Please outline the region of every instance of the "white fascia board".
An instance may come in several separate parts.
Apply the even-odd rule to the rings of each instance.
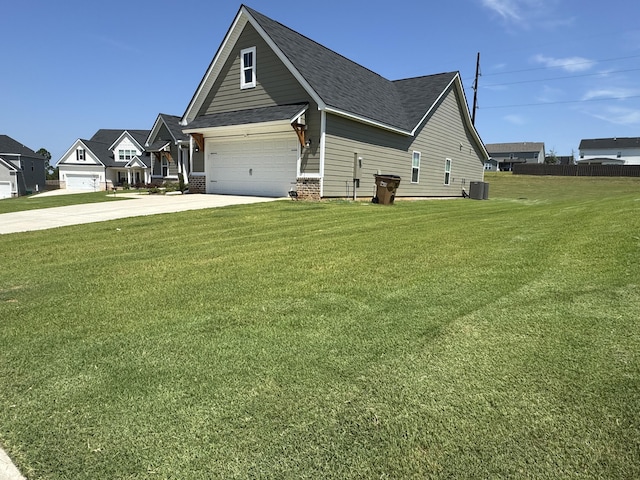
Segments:
[[[66,160],[71,151],[76,149],[78,145],[82,145],[86,151],[87,149],[88,148],[84,144],[81,139],[77,139],[72,145],[62,156],[55,165],[64,164],[64,160]]]
[[[305,90],[318,106],[319,111],[326,108],[325,102],[322,99],[284,54],[277,45],[269,36],[259,24],[246,10],[244,6],[241,9],[241,14],[246,15],[247,19],[283,63]]]
[[[145,150],[144,146],[140,145],[136,139],[126,130],[124,130],[122,134],[117,138],[109,148],[109,150],[114,150],[112,149],[121,142],[121,141],[125,136],[129,138],[132,142],[133,144],[138,146],[141,151]]]
[[[358,122],[366,124],[387,130],[396,133],[407,136],[411,136],[413,133],[402,129],[369,119],[365,117],[331,107],[326,107],[323,111],[354,120]]]
[[[445,87],[441,93],[429,109],[414,128],[411,133],[412,137],[442,99],[449,91],[452,85],[454,85],[463,103],[463,109],[464,120],[485,157],[485,160],[490,157],[479,135],[472,122],[468,107],[467,101],[462,84],[459,73],[456,74],[449,84]]]
[[[158,132],[160,128],[161,124],[161,122],[164,123],[164,121],[161,116],[160,114],[159,114],[156,120],[150,133],[145,142],[145,147],[147,147],[151,144],[151,140]]]
[[[69,158],[69,154],[73,151],[77,149],[78,146],[82,146],[85,151],[90,152],[92,156],[98,163],[92,165],[96,165],[98,164],[104,167],[105,166],[101,161],[97,155],[84,143],[82,139],[77,139],[73,144],[65,153],[61,158],[55,165],[66,165],[65,160]],[[79,164],[71,164],[75,166]]]
[[[243,7],[238,13],[218,50],[209,66],[185,112],[181,119],[180,124],[185,126],[195,118],[196,113],[202,105],[207,95],[221,71],[243,29],[247,22],[246,14]]]
[[[308,107],[308,105],[302,107],[299,112],[298,112],[290,119],[290,123],[292,123],[307,111]]]
[[[419,127],[422,125],[425,120],[431,113],[436,107],[436,106],[448,92],[451,86],[455,81],[459,74],[456,74],[449,84],[443,89],[441,93],[433,103],[414,128],[411,132],[411,135],[414,136]]]
[[[18,169],[12,164],[1,157],[0,158],[0,165],[4,165],[9,171],[17,171]]]
[[[134,167],[143,168],[148,168],[144,163],[138,156],[135,156],[123,167],[128,168],[136,168]]]
[[[456,88],[462,100],[463,106],[463,110],[466,123],[478,145],[481,151],[484,155],[485,159],[488,159],[490,156],[486,149],[484,143],[480,137],[478,132],[473,124],[469,110],[467,100],[459,73],[458,72],[454,78]]]

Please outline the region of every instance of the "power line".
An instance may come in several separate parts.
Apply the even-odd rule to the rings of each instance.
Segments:
[[[509,108],[520,107],[539,106],[543,106],[565,104],[581,103],[601,101],[625,100],[627,99],[640,98],[640,95],[631,95],[633,96],[599,98],[567,101],[547,102],[538,103],[520,104],[504,105],[484,107],[477,107],[483,109],[492,109]]]
[[[505,86],[518,84],[531,83],[550,81],[556,80],[577,78],[593,76],[604,76],[612,74],[621,73],[631,72],[640,70],[640,68],[636,68],[634,69],[620,70],[605,72],[584,74],[550,78],[542,79],[535,79],[519,81],[498,84],[494,84],[484,85],[483,88],[501,86]]]
[[[631,56],[619,57],[615,58],[598,60],[587,60],[583,62],[575,62],[557,65],[541,67],[537,67],[526,69],[509,71],[505,72],[498,72],[494,73],[484,74],[481,76],[491,76],[504,75],[514,73],[531,72],[529,71],[546,70],[556,68],[572,67],[578,65],[591,64],[595,64],[613,61],[622,60],[640,57],[640,55],[635,55]]]

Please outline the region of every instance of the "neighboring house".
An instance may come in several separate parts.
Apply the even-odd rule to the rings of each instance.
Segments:
[[[471,120],[459,73],[452,72],[394,81],[390,81],[275,21],[243,5],[239,11],[182,117],[183,130],[192,136],[190,190],[209,193],[282,196],[295,189],[301,197],[317,198],[373,195],[375,173],[399,175],[402,179],[397,192],[397,197],[460,196],[471,181],[482,181],[487,152]]]
[[[150,168],[152,183],[178,182],[181,176],[184,183],[188,183],[188,175],[191,170],[190,163],[190,150],[192,146],[189,136],[182,132],[182,127],[179,122],[181,118],[177,116],[159,114],[150,133],[144,145],[146,151],[150,153]]]
[[[640,137],[616,137],[612,138],[586,139],[581,140],[579,147],[579,157],[578,164],[628,165],[636,165],[640,164]]]
[[[13,197],[23,195],[41,190],[45,187],[46,177],[46,169],[45,167],[47,159],[7,135],[0,135],[0,199]]]
[[[149,130],[125,130],[101,129],[88,140],[78,139],[74,143],[58,162],[60,188],[81,191],[93,191],[106,190],[125,184],[146,184],[151,182],[151,163],[149,153],[145,152],[144,145],[149,135]]]
[[[506,143],[486,144],[486,149],[491,158],[485,164],[485,169],[489,171],[512,171],[514,165],[522,163],[544,163],[545,155],[545,147],[543,142],[517,142],[515,143]]]

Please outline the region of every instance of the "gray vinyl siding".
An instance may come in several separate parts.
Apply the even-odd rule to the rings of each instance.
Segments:
[[[317,105],[273,51],[251,25],[247,23],[234,48],[234,52],[230,56],[203,104],[198,116],[261,107],[302,103],[309,103],[306,118],[307,127],[306,136],[311,139],[311,148],[302,150],[301,174],[320,174],[320,130],[321,116]],[[240,89],[240,50],[256,46],[256,88]],[[194,171],[199,172],[204,171],[204,161],[196,154],[194,158]],[[296,136],[295,130],[291,127],[291,135]]]
[[[219,76],[204,103],[200,111],[199,115],[241,110],[251,108],[309,102],[309,96],[276,55],[250,24],[247,24]],[[240,89],[240,50],[256,46],[256,88]]]
[[[358,196],[371,196],[375,193],[374,173],[400,175],[401,183],[396,196],[460,196],[464,185],[468,191],[468,182],[483,180],[484,157],[464,122],[457,95],[452,87],[414,138],[397,134],[362,124],[334,115],[327,115],[327,127],[323,192],[324,197],[340,197],[346,195],[348,185],[352,185],[354,153],[363,158],[363,166]],[[411,184],[413,150],[421,152],[421,159],[419,183]],[[445,161],[448,157],[452,161],[451,182],[449,186],[444,186]]]

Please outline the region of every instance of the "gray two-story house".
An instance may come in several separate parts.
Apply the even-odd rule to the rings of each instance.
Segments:
[[[28,147],[6,135],[0,135],[0,199],[13,197],[23,195],[44,189],[46,182],[46,158],[38,154]]]

